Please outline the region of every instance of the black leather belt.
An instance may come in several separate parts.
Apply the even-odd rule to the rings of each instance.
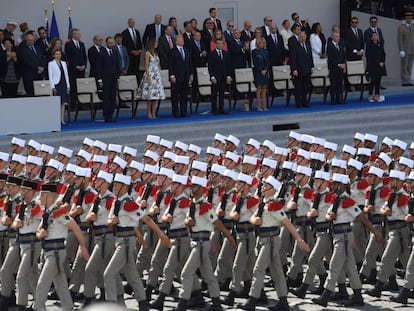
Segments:
[[[407,226],[407,223],[403,220],[395,220],[393,221],[388,221],[388,226],[389,230],[394,230],[403,228]]]
[[[258,233],[259,237],[267,237],[278,236],[280,233],[280,227],[276,226],[274,227],[264,227],[259,228],[259,232]]]
[[[352,231],[352,229],[350,223],[343,223],[339,224],[335,224],[333,227],[333,233],[335,234],[339,234],[348,233]]]
[[[207,231],[201,231],[197,232],[192,232],[191,235],[191,239],[194,241],[206,241],[210,240],[210,236],[211,232]]]
[[[181,228],[179,229],[173,229],[169,230],[169,238],[174,238],[187,237],[188,235],[188,229],[186,228]]]
[[[43,247],[44,251],[60,250],[65,249],[65,239],[53,239],[49,240],[45,240],[44,243]]]

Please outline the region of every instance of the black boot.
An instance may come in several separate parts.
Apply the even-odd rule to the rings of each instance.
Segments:
[[[324,284],[326,280],[327,276],[327,274],[323,274],[325,275],[319,275],[319,278],[320,282],[318,288],[315,289],[310,291],[312,294],[321,295],[323,293],[324,289]]]
[[[287,297],[285,295],[284,297],[280,297],[278,303],[274,306],[269,307],[269,310],[274,311],[286,311],[290,310],[289,305],[287,301]]]
[[[305,298],[308,287],[309,289],[309,284],[303,283],[299,288],[295,290],[296,289],[291,289],[290,292],[299,298]]]
[[[8,297],[2,296],[0,296],[0,310],[8,311],[9,306],[8,301]]]
[[[375,285],[376,283],[377,270],[376,269],[372,269],[369,276],[366,279],[366,284],[368,284]]]
[[[408,297],[410,296],[410,289],[404,288],[399,292],[399,294],[398,295],[390,298],[391,301],[403,304],[407,304]]]
[[[370,296],[379,298],[381,297],[381,293],[384,286],[384,283],[378,280],[374,288],[370,290],[366,291],[366,295],[367,294]]]
[[[95,299],[95,297],[85,297],[83,306],[85,307],[86,306],[91,304]]]
[[[177,311],[186,311],[187,309],[187,305],[188,301],[184,299],[180,299],[176,308],[172,310]]]
[[[55,289],[53,288],[48,294],[48,300],[59,300],[59,298],[57,294]]]
[[[154,287],[150,285],[147,285],[146,292],[146,299],[147,301],[151,301],[151,295],[154,289]]]
[[[325,289],[321,296],[317,298],[313,298],[312,301],[314,303],[320,305],[324,307],[327,307],[328,302],[330,297],[332,293],[331,291]]]
[[[250,280],[248,281],[244,281],[244,285],[243,289],[240,293],[236,293],[236,297],[239,298],[248,298],[252,282]]]
[[[238,305],[238,308],[245,310],[251,311],[255,310],[257,303],[257,301],[258,299],[251,297],[250,296],[246,304],[243,305],[241,304]]]
[[[348,300],[349,298],[349,296],[347,292],[346,287],[344,283],[340,283],[339,285],[338,283],[338,291],[331,295],[329,300],[331,301]]]
[[[398,292],[400,290],[396,280],[396,276],[395,275],[391,275],[389,278],[388,285],[387,283],[386,290],[388,290],[394,292]],[[385,288],[384,289],[385,291]]]
[[[186,301],[187,306],[189,309],[194,308],[203,308],[205,305],[205,303],[202,292],[201,290],[197,290],[192,292],[192,296],[190,300],[188,301]]]
[[[230,278],[226,278],[224,282],[220,284],[220,291],[229,291],[229,286],[232,279]]]
[[[124,285],[124,290],[125,294],[132,295],[133,295],[133,290],[131,286],[127,283],[128,284]]]
[[[361,289],[354,289],[353,292],[354,292],[350,299],[348,301],[344,301],[343,304],[346,307],[360,307],[364,306],[364,302],[363,298],[361,294]]]
[[[223,310],[221,305],[220,298],[221,297],[216,297],[212,298],[212,307],[208,310],[213,311],[221,311]]]
[[[151,308],[156,309],[162,311],[163,309],[164,303],[166,296],[167,295],[161,292],[160,292],[157,298],[154,302],[150,303]]]
[[[288,288],[296,288],[300,286],[301,284],[301,282],[298,282],[297,279],[292,279],[289,277],[286,278],[286,283]]]
[[[105,288],[101,288],[99,289],[100,291],[100,296],[98,300],[100,301],[104,301],[106,300],[105,297]]]
[[[236,292],[234,290],[230,290],[229,294],[228,295],[223,302],[223,304],[230,306],[233,306],[234,305],[234,301],[236,296]]]
[[[268,299],[266,294],[263,289],[262,289],[260,298],[256,301],[257,305],[264,306],[266,306],[268,303]]]
[[[145,300],[141,301],[138,302],[139,306],[138,304],[139,308],[139,311],[149,311],[149,305],[147,301]]]

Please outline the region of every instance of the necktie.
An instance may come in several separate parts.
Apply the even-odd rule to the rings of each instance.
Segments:
[[[132,31],[132,35],[135,47],[136,47],[136,34],[134,29],[130,30]]]
[[[43,42],[45,46],[48,44],[47,39],[44,39]]]
[[[273,35],[273,40],[276,46],[277,46],[278,42],[277,37],[276,35]]]
[[[125,68],[125,62],[124,57],[123,50],[122,46],[118,46],[119,51],[121,58],[121,67],[124,68]]]
[[[34,46],[31,46],[31,49],[34,54],[37,55],[37,54],[36,50]]]
[[[338,43],[335,43],[335,48],[339,51],[340,50],[339,47]]]
[[[185,60],[185,56],[184,49],[182,48],[180,48],[180,53],[183,60]]]
[[[358,38],[358,33],[357,29],[354,29],[354,33],[357,38]]]
[[[221,60],[223,60],[223,58],[222,51],[220,50],[218,50],[219,54]]]
[[[305,51],[306,53],[307,51],[306,46],[303,42],[302,46]]]
[[[170,49],[173,48],[173,44],[170,36],[167,37],[167,38]]]
[[[246,31],[247,35],[247,36],[249,39],[250,41],[251,37],[250,31]]]
[[[77,49],[81,49],[80,48],[79,42],[76,42],[75,44]]]
[[[376,33],[377,31],[377,29],[375,28],[373,28],[373,32]]]
[[[160,27],[160,25],[156,25],[156,40],[158,41],[159,38],[161,34]]]
[[[110,57],[112,57],[112,50],[110,48],[108,51]]]
[[[199,41],[195,41],[196,43],[196,45],[199,51],[201,52],[201,48],[200,43]]]

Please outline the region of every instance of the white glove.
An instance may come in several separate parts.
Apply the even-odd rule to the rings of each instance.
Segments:
[[[405,51],[400,51],[399,53],[401,58],[404,58],[406,54],[405,55]]]

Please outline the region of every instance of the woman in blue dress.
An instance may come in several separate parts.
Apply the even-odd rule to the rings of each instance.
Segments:
[[[269,82],[269,77],[270,63],[268,51],[266,48],[266,43],[265,38],[261,37],[256,40],[256,49],[252,50],[253,69],[254,79],[256,87],[257,109],[259,111],[267,111],[267,89]]]

